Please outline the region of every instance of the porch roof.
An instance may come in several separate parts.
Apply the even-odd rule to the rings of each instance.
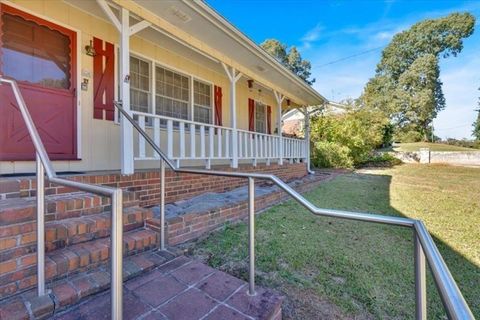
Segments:
[[[145,20],[152,23],[152,27],[139,32],[138,36],[148,38],[152,41],[156,37],[160,43],[167,37],[169,42],[175,41],[190,49],[204,60],[211,60],[206,63],[223,73],[222,62],[235,68],[242,73],[245,78],[252,79],[257,83],[269,89],[275,90],[284,95],[296,105],[318,105],[328,100],[284,66],[249,38],[203,1],[199,0],[158,1],[142,0],[108,0],[113,7],[123,7],[129,10],[132,18],[136,22],[140,20]],[[92,10],[90,7],[89,12],[99,15],[103,15],[102,10]],[[79,2],[68,1],[76,6],[80,6]],[[84,5],[87,1],[81,1]]]

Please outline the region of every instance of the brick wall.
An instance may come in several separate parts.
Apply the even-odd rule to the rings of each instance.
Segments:
[[[188,213],[167,219],[166,230],[166,237],[169,245],[175,245],[196,239],[207,234],[213,230],[223,227],[228,222],[235,222],[248,217],[248,202],[246,200],[239,203],[233,204],[203,212]],[[278,190],[255,198],[255,213],[286,200],[291,199],[291,197],[281,190]],[[319,185],[322,181],[329,180],[338,175],[337,171],[329,175],[319,175],[312,177],[305,177],[302,182],[292,187],[299,192],[307,192]],[[158,231],[160,225],[158,217],[146,221],[148,227]]]
[[[104,173],[80,175],[67,177],[72,180],[123,188],[135,193],[136,199],[140,201],[140,206],[144,207],[159,204],[160,178],[159,170],[155,171],[138,171],[132,175],[124,176],[117,173]],[[195,174],[178,174],[170,170],[166,170],[166,183],[165,190],[167,203],[189,198],[207,192],[224,192],[247,184],[246,179]],[[255,167],[251,165],[241,165],[239,169],[233,169],[227,166],[215,166],[213,170],[248,172],[258,172],[275,174],[286,182],[303,177],[307,174],[305,163],[287,164],[282,165],[274,164],[268,165],[260,164]],[[9,178],[0,180],[0,198],[23,197],[34,196],[36,183],[34,178]],[[77,190],[65,187],[47,184],[45,192],[48,195],[72,192]]]

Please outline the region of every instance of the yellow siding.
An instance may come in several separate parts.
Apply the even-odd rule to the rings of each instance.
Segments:
[[[93,78],[90,78],[88,91],[79,91],[79,110],[80,144],[78,148],[81,152],[81,161],[57,161],[53,164],[57,170],[80,171],[105,170],[120,169],[120,126],[112,121],[98,120],[93,119]],[[83,52],[85,46],[95,37],[114,43],[118,45],[119,35],[114,26],[108,23],[61,1],[47,0],[14,0],[6,3],[33,14],[68,28],[78,31],[78,44],[81,51],[78,58],[79,68],[79,78],[76,82],[80,82],[82,71],[86,71],[93,75],[93,58]],[[198,63],[187,59],[178,52],[172,52],[149,41],[136,37],[131,37],[131,51],[165,65],[211,82],[223,88],[223,126],[230,126],[230,108],[229,81],[225,74],[209,69]],[[248,130],[248,97],[256,99],[259,93],[249,91],[245,79],[241,79],[237,84],[237,128]],[[30,162],[10,162],[2,161],[0,165],[0,173],[34,172],[34,164]],[[262,89],[262,101],[272,107],[272,133],[275,129],[277,110],[275,100],[271,91],[266,89]]]

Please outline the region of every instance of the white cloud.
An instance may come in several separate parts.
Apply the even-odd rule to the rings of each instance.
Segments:
[[[308,31],[305,35],[301,37],[301,44],[299,48],[300,51],[304,51],[309,49],[312,47],[312,43],[316,41],[320,38],[321,33],[323,29],[321,25],[318,23],[315,27]]]

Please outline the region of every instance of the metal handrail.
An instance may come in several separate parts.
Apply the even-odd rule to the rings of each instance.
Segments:
[[[115,101],[114,104],[123,116],[123,118],[128,120],[158,154],[161,158],[162,170],[162,176],[164,176],[164,162],[175,172],[195,174],[248,178],[249,212],[249,294],[255,294],[254,283],[254,179],[270,180],[292,197],[312,213],[316,215],[358,221],[371,222],[412,228],[414,234],[415,288],[416,310],[416,319],[426,319],[426,270],[425,257],[430,267],[444,307],[450,319],[475,319],[471,311],[433,240],[422,221],[414,219],[365,213],[319,208],[314,205],[292,188],[276,176],[271,174],[251,173],[232,172],[185,168],[176,168],[160,148],[138,124],[122,106],[120,102]],[[161,221],[162,243],[164,232],[164,209],[161,208]],[[162,203],[163,207],[164,192],[161,191]],[[164,178],[161,186],[164,191]]]
[[[111,313],[112,319],[122,319],[122,265],[123,243],[123,212],[122,189],[84,183],[65,179],[57,176],[41,139],[29,112],[18,85],[15,80],[7,79],[0,75],[0,83],[10,84],[12,89],[20,111],[34,146],[36,153],[36,168],[37,190],[36,194],[37,202],[37,291],[39,296],[45,295],[45,248],[44,211],[44,176],[47,175],[48,181],[55,184],[78,189],[82,191],[109,197],[111,198],[112,213],[111,236]]]

